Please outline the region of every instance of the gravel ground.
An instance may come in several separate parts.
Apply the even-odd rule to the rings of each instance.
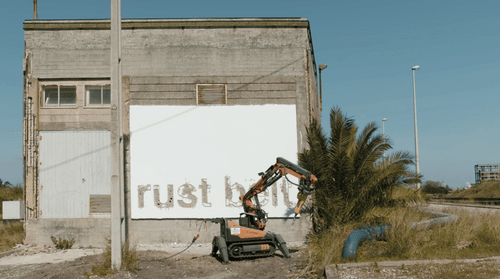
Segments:
[[[189,245],[172,243],[167,245],[138,245],[137,249],[139,258],[139,270],[135,272],[121,271],[109,278],[200,278],[211,279],[244,277],[248,279],[255,278],[286,278],[301,271],[300,267],[303,261],[303,256],[299,249],[304,243],[288,243],[291,259],[284,258],[278,250],[274,256],[230,261],[228,265],[223,265],[219,256],[215,257],[210,256],[211,244],[206,243],[194,245],[184,252],[177,255]],[[86,278],[85,272],[91,272],[92,268],[102,261],[102,249],[78,249],[58,250],[54,248],[18,245],[15,252],[0,259],[0,278],[25,278],[29,279],[44,278]],[[98,278],[94,276],[90,278]]]

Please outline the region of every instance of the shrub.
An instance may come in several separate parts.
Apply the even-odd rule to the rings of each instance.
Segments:
[[[115,274],[119,270],[112,268],[111,259],[112,261],[111,248],[111,240],[107,238],[107,244],[101,257],[100,263],[92,266],[92,273],[87,271],[83,274],[88,278],[93,275],[98,275],[96,276],[102,277]],[[121,257],[122,255],[122,262],[121,269],[126,270],[131,272],[135,272],[138,270],[140,261],[139,260],[137,252],[135,245],[130,245],[129,241],[126,241],[125,245],[122,246]]]
[[[139,260],[138,254],[135,245],[131,246],[128,240],[122,248],[122,269],[133,272],[135,272],[138,270],[140,261]]]
[[[450,193],[451,190],[447,185],[445,186],[440,185],[438,182],[428,180],[422,187],[422,189],[423,193],[428,194],[446,194]]]
[[[62,239],[60,236],[57,240],[54,236],[50,236],[52,241],[55,245],[57,249],[65,250],[67,249],[71,249],[74,243],[75,243],[75,239],[73,238],[69,239]]]

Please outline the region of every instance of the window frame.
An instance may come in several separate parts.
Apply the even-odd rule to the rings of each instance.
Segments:
[[[76,85],[58,84],[47,84],[41,86],[43,92],[42,107],[47,108],[73,108],[77,107],[78,101],[78,96],[77,87]],[[61,104],[61,87],[74,88],[75,100],[75,102],[71,104]],[[46,88],[50,88],[48,87],[57,87],[57,104],[47,104],[46,99]]]
[[[85,84],[84,87],[84,108],[110,108],[111,106],[111,88],[110,84]],[[89,88],[93,88],[91,87],[96,87],[94,88],[100,87],[101,95],[101,104],[90,104],[89,101],[90,95]],[[103,104],[103,98],[104,90],[107,86],[108,87],[110,91],[110,103],[108,104]]]
[[[227,106],[227,84],[196,84],[196,105],[199,106],[219,106],[224,105],[222,106]],[[205,103],[200,104],[199,101],[199,87],[202,86],[224,86],[224,103],[220,104],[203,104]]]

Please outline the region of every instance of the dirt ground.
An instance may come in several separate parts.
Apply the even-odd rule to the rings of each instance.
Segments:
[[[225,278],[286,278],[290,275],[297,274],[303,261],[302,252],[298,249],[290,248],[291,258],[287,259],[282,256],[280,252],[276,252],[274,256],[270,257],[230,261],[230,264],[223,265],[218,257],[211,257],[209,253],[196,255],[192,254],[182,254],[174,257],[168,252],[151,250],[138,252],[140,260],[139,270],[135,273],[121,271],[110,278]],[[91,270],[92,266],[100,261],[100,254],[82,256],[78,259],[55,263],[21,264],[0,264],[0,278],[86,278],[84,273]]]
[[[306,256],[304,245],[289,248],[292,257],[286,260],[279,251],[274,256],[269,257],[231,261],[223,266],[219,257],[209,256],[211,248],[209,244],[200,244],[175,257],[175,254],[185,249],[187,245],[170,245],[140,246],[138,253],[140,260],[139,270],[135,273],[121,271],[110,278],[203,278],[208,279],[231,278],[295,278],[302,270]],[[90,272],[93,266],[101,261],[102,249],[83,249],[57,250],[52,248],[22,247],[19,252],[0,258],[0,278],[26,278],[30,279],[47,278],[86,278],[85,272]],[[381,267],[374,264],[367,267],[341,267],[336,270],[336,275],[332,278],[408,278],[500,278],[500,260],[496,258],[479,260],[471,263],[455,263],[440,265],[420,265],[396,267]]]

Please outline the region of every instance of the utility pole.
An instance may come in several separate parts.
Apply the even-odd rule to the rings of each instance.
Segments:
[[[413,83],[413,92],[414,112],[414,126],[415,140],[415,144],[416,164],[416,171],[417,175],[420,173],[419,168],[419,158],[418,141],[417,122],[416,102],[415,83],[415,70],[419,70],[420,67],[418,65],[412,67]],[[417,183],[417,189],[421,188],[420,187],[420,183]]]
[[[120,67],[121,59],[120,55],[121,41],[121,5],[120,0],[111,0],[111,57],[110,61],[111,75],[111,148],[110,152],[111,168],[111,260],[112,267],[117,269],[121,268],[122,259],[121,255],[122,239],[122,231],[121,227],[122,219],[122,214],[123,166],[122,160],[123,158],[123,147],[122,143],[123,137],[122,111],[121,74]]]
[[[383,135],[384,143],[386,142],[385,135],[385,129],[384,124],[386,120],[387,122],[387,118],[383,118],[382,120],[383,128]],[[385,160],[385,149],[383,152],[383,157]]]
[[[34,20],[37,20],[37,0],[34,0]]]

